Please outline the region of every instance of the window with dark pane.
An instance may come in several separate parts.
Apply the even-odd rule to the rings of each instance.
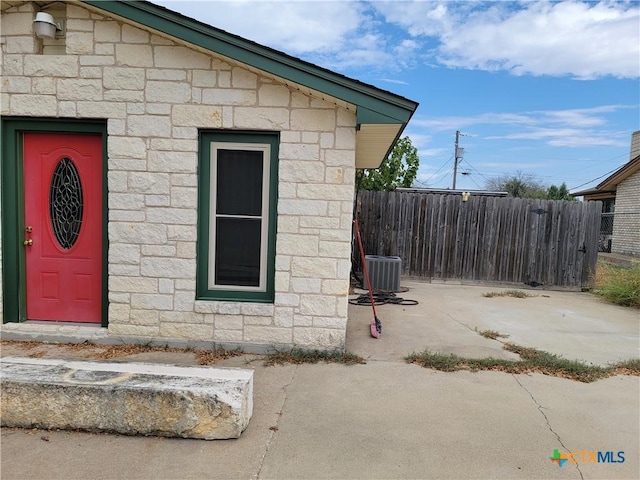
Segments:
[[[216,200],[216,213],[226,215],[237,215],[260,216],[262,212],[263,152],[259,151],[218,149],[217,165]]]
[[[211,300],[273,302],[275,295],[275,255],[279,134],[274,132],[259,132],[219,131],[201,131],[200,136],[198,219],[198,258],[196,274],[196,299]]]
[[[62,158],[54,170],[50,187],[49,202],[49,210],[53,233],[60,247],[64,249],[71,249],[79,237],[83,215],[83,191],[78,170],[72,160],[68,158]]]
[[[264,157],[265,153],[263,149],[217,148],[215,160],[215,259],[213,276],[215,286],[261,287],[261,262],[263,246],[263,233],[262,226],[263,207]]]
[[[256,287],[260,285],[261,230],[263,222],[259,219],[247,218],[224,218],[217,218],[216,227],[215,278],[215,284],[220,285],[230,285]]]

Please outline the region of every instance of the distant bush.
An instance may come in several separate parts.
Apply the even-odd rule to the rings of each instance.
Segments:
[[[640,266],[636,266],[628,268],[614,266],[599,261],[594,278],[594,288],[592,292],[610,302],[619,305],[640,308]]]

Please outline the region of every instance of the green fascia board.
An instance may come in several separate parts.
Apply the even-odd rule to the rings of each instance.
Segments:
[[[406,124],[418,107],[418,103],[403,97],[331,71],[273,49],[221,30],[146,1],[80,0],[85,4],[155,30],[261,70],[339,99],[363,109],[367,110],[368,123],[381,124]]]
[[[364,107],[358,107],[357,112],[357,124],[400,124],[397,120],[377,112],[372,111]]]

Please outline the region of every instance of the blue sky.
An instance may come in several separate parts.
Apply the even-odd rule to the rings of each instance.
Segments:
[[[161,1],[154,2],[206,23],[419,102],[420,106],[405,131],[419,151],[420,167],[416,186],[451,188],[455,132],[461,131],[460,144],[465,150],[459,169],[457,189],[481,189],[488,178],[520,172],[533,175],[546,185],[566,183],[569,188],[595,186],[601,177],[628,161],[632,131],[640,130],[640,1],[485,2],[481,1],[305,1],[244,0],[226,1]]]

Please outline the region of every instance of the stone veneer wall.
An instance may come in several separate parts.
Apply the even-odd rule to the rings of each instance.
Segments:
[[[640,170],[619,184],[617,187],[612,240],[612,253],[628,254],[640,257]]]
[[[77,5],[67,4],[66,55],[43,55],[31,29],[35,7],[29,3],[2,13],[2,115],[107,119],[108,142],[109,334],[265,345],[281,344],[323,348],[343,348],[346,332],[352,210],[355,169],[355,113],[322,100],[311,98],[266,77],[127,24],[94,13]],[[281,131],[275,293],[275,304],[204,301],[195,301],[198,132],[198,128]]]

